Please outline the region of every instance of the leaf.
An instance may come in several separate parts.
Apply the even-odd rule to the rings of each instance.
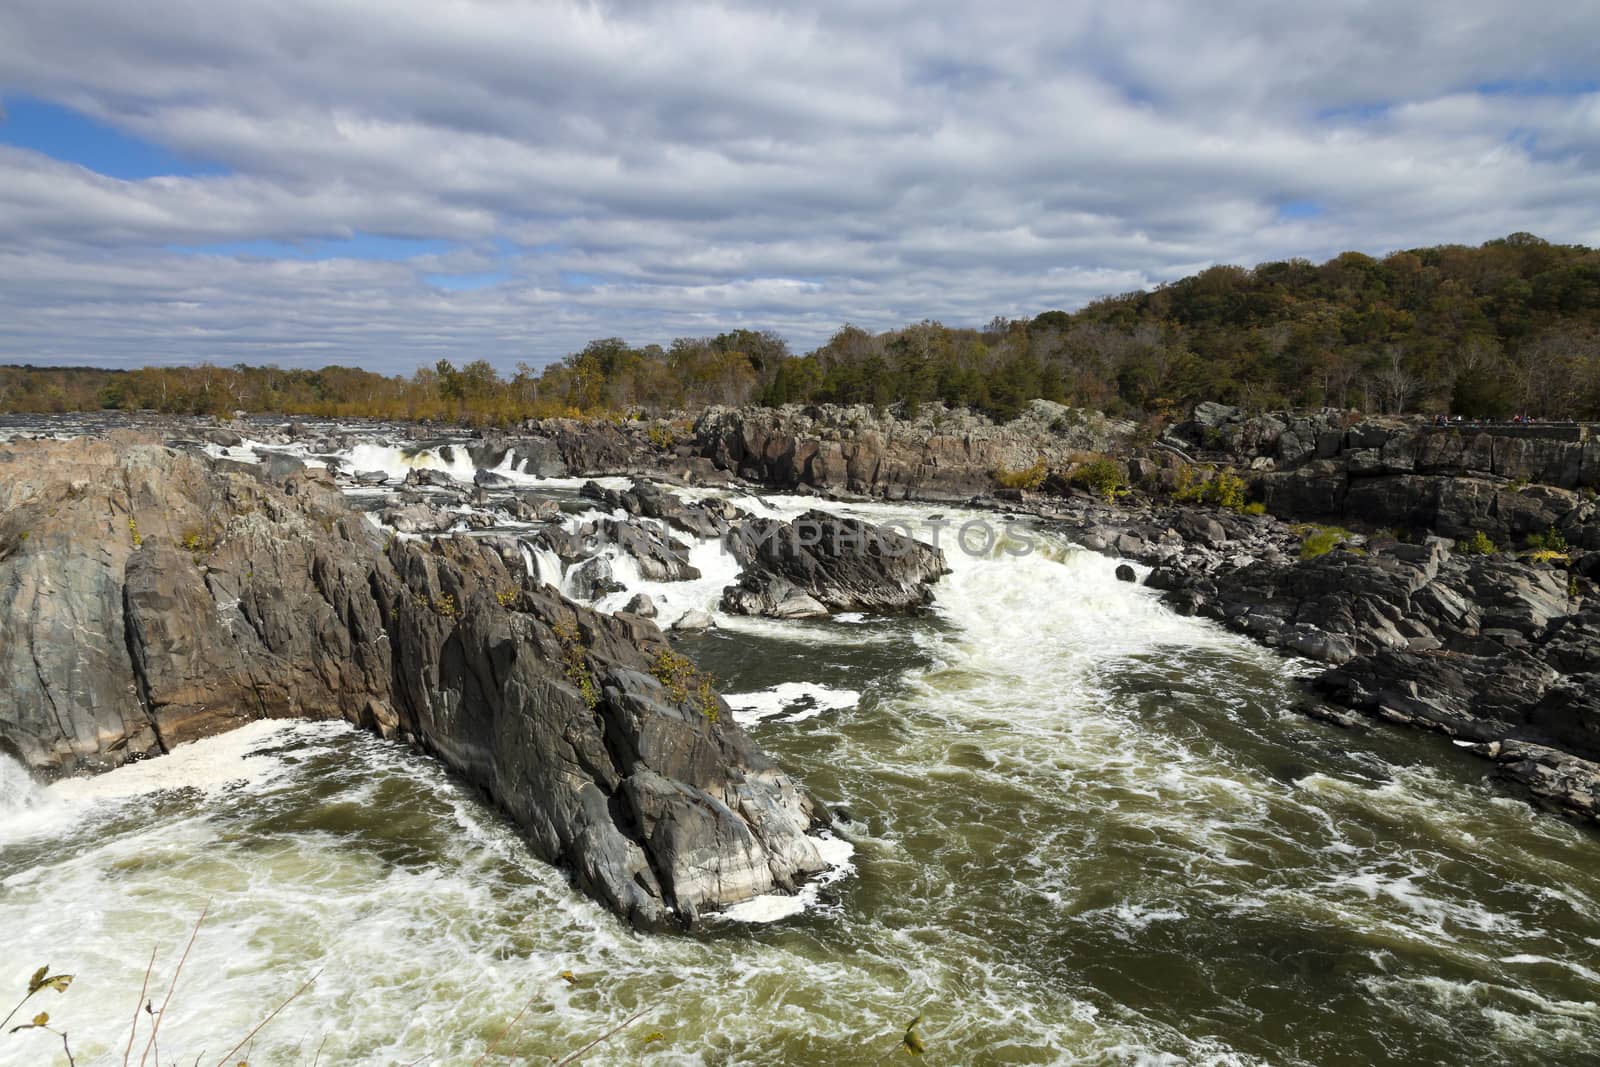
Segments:
[[[48,965],[38,969],[29,980],[28,995],[31,996],[45,988],[53,988],[59,993],[64,993],[73,981],[73,975],[50,975]]]
[[[642,1042],[648,1044],[648,1043],[661,1042],[666,1040],[665,1035],[660,1031],[653,1031],[643,1037]]]
[[[50,1015],[46,1012],[41,1012],[33,1018],[32,1025],[36,1027],[42,1027],[48,1024]]]
[[[558,976],[563,980],[572,985],[578,984],[578,979],[571,970],[565,970]]]
[[[919,1013],[907,1027],[902,1040],[902,1045],[911,1056],[921,1056],[925,1051],[925,1047],[920,1035],[915,1031],[924,1017]]]

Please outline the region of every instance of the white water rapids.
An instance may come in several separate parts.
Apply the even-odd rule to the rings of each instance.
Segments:
[[[1531,808],[1483,780],[1484,765],[1423,734],[1339,731],[1293,713],[1295,665],[1208,624],[1170,614],[1145,590],[1114,580],[1114,562],[1042,533],[1039,552],[971,558],[956,550],[927,617],[788,622],[727,618],[681,645],[719,678],[740,719],[779,762],[852,817],[840,823],[839,878],[794,902],[766,901],[693,936],[636,935],[529,854],[512,827],[427,759],[340,725],[261,724],[96,778],[35,787],[0,756],[0,996],[18,997],[38,965],[78,976],[67,993],[42,992],[26,1006],[67,1030],[79,1065],[119,1064],[151,951],[157,1008],[195,919],[207,909],[160,1033],[161,1062],[212,1063],[315,972],[321,975],[247,1049],[251,1065],[436,1064],[538,1062],[572,1052],[639,1013],[638,1021],[589,1053],[584,1064],[869,1064],[898,1061],[904,1027],[919,1014],[929,1064],[1590,1063],[1600,1032],[1600,837]],[[600,600],[612,611],[642,590],[658,598],[665,618],[712,607],[737,570],[714,543],[694,547],[700,582],[644,583],[624,556],[612,565],[629,590]],[[33,1030],[0,1037],[0,1064],[64,1064],[58,1037]],[[824,505],[849,514],[921,523],[932,507]],[[740,505],[792,516],[815,500],[741,498]],[[351,465],[381,467],[394,456],[370,453]]]

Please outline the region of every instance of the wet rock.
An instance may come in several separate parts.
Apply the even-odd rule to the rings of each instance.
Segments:
[[[457,514],[442,511],[421,503],[415,503],[384,509],[379,515],[380,522],[402,533],[428,535],[444,533],[453,527],[461,517]]]
[[[725,544],[743,568],[739,582],[723,592],[723,611],[777,616],[781,612],[812,614],[817,606],[827,611],[897,612],[923,606],[933,598],[929,586],[946,571],[944,553],[895,530],[812,510],[791,523],[757,517],[740,522],[726,537]]]
[[[403,484],[408,487],[427,487],[456,488],[458,483],[446,472],[431,468],[420,468],[414,467],[407,471]]]
[[[707,612],[694,610],[687,612],[672,624],[672,630],[687,632],[701,631],[712,628],[715,624],[713,616]]]
[[[1116,567],[1115,574],[1116,579],[1123,582],[1137,582],[1137,574],[1131,565],[1125,564],[1120,564]]]
[[[742,513],[724,501],[710,501],[691,505],[657,485],[645,480],[636,480],[628,491],[609,490],[593,482],[586,483],[580,490],[581,495],[599,501],[609,508],[620,508],[629,515],[659,520],[676,529],[702,540],[718,537],[728,530],[730,520]]]
[[[528,494],[522,494],[513,499],[507,508],[514,519],[524,522],[550,522],[560,518],[561,510],[558,502],[549,498]]]
[[[687,546],[662,532],[652,525],[634,520],[622,522],[605,518],[596,525],[597,534],[603,543],[614,544],[634,559],[642,578],[655,581],[680,581],[700,578],[701,572],[689,563]]]
[[[594,556],[584,561],[571,571],[567,581],[574,599],[592,601],[610,593],[625,591],[625,586],[615,580],[610,560],[602,556]]]
[[[474,472],[473,484],[483,489],[498,490],[510,488],[516,484],[513,479],[501,473],[491,470],[479,469]]]
[[[636,595],[624,606],[623,611],[645,618],[653,619],[657,617],[658,611],[654,601],[649,595],[641,593]]]

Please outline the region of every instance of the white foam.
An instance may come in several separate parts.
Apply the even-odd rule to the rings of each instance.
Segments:
[[[264,781],[277,765],[276,759],[255,754],[260,748],[315,726],[283,720],[256,720],[224,734],[176,746],[167,754],[139,761],[99,775],[64,779],[53,784],[46,790],[51,797],[67,801],[97,801],[141,796],[174,789],[192,789],[210,793],[235,785],[245,785]]]
[[[471,484],[477,469],[465,444],[453,444],[418,450],[365,442],[356,445],[341,456],[344,467],[353,473],[368,471],[382,471],[388,474],[391,480],[403,480],[412,469],[424,469],[441,471],[457,481]],[[443,455],[447,449],[450,456]]]
[[[725,919],[750,924],[762,924],[774,922],[799,914],[816,905],[823,889],[849,876],[855,869],[852,859],[856,848],[849,842],[825,831],[813,839],[819,854],[829,868],[802,886],[796,894],[767,894],[758,896],[725,909],[721,914]]]
[[[802,722],[828,711],[852,708],[860,701],[860,691],[840,688],[836,689],[810,682],[784,682],[766,690],[746,693],[724,694],[724,698],[733,710],[736,721],[746,725],[780,716],[788,723]]]

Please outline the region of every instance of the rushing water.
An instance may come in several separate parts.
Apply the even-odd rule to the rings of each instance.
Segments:
[[[1600,837],[1528,806],[1482,781],[1484,765],[1434,737],[1381,730],[1346,734],[1293,713],[1295,667],[1207,624],[1165,612],[1146,591],[1113,580],[1111,561],[1047,537],[1038,553],[977,559],[954,553],[930,616],[789,623],[733,619],[680,643],[720,679],[759,742],[822,797],[849,812],[854,871],[817,892],[806,911],[769,924],[719,920],[698,936],[637,936],[530,856],[511,827],[427,759],[339,725],[260,725],[92,780],[33,788],[0,762],[0,987],[18,993],[39,964],[78,975],[72,989],[29,1002],[68,1030],[80,1064],[118,1064],[153,946],[152,996],[158,1006],[194,920],[207,909],[160,1033],[161,1062],[213,1062],[315,972],[321,975],[246,1050],[250,1064],[472,1064],[498,1039],[488,1063],[535,1062],[574,1050],[640,1012],[639,1020],[583,1060],[594,1064],[871,1064],[904,1058],[899,1038],[916,1014],[933,1064],[1591,1064],[1600,1032]],[[727,566],[698,547],[708,579],[673,590],[623,577],[682,608],[712,604]],[[64,1062],[52,1034],[0,1035],[0,1064]],[[915,520],[927,509],[877,506],[845,511]]]

